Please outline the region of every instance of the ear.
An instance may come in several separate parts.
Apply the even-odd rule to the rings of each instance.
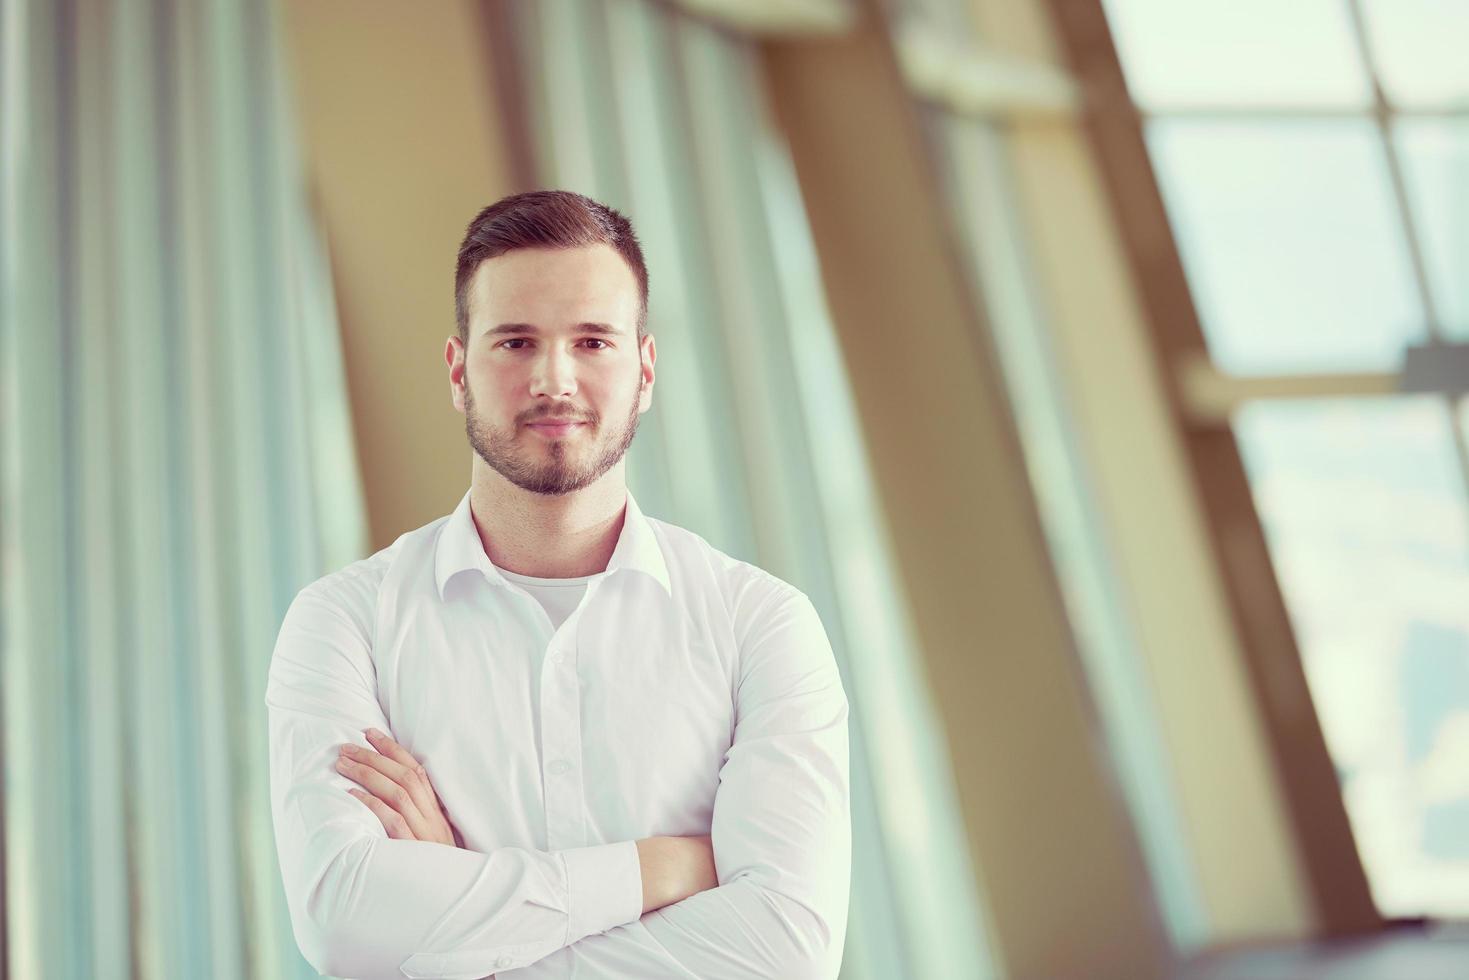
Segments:
[[[466,413],[465,398],[465,384],[464,380],[466,348],[463,342],[456,336],[450,336],[447,341],[445,351],[445,358],[449,371],[449,378],[451,393],[451,401],[457,411],[462,414]]]
[[[646,335],[640,345],[641,378],[638,408],[639,414],[647,412],[651,406],[652,392],[655,379],[656,346],[652,335]]]

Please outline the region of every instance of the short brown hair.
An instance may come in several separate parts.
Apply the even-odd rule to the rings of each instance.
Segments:
[[[638,284],[640,300],[637,335],[640,342],[646,332],[648,300],[648,274],[640,245],[628,219],[616,210],[580,194],[562,190],[542,190],[508,196],[481,210],[471,221],[457,255],[455,282],[456,319],[460,341],[468,342],[468,296],[470,284],[480,265],[486,260],[516,249],[535,248],[562,249],[604,244],[616,250],[628,264]]]

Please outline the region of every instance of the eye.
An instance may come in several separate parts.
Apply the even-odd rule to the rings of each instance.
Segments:
[[[518,347],[510,347],[511,344],[523,344],[529,342],[523,338],[513,338],[502,342],[499,346],[514,350],[522,349]]]
[[[606,342],[597,338],[588,338],[585,342],[589,344],[597,344],[601,346],[590,348],[594,350],[599,350],[606,349],[611,346]]]

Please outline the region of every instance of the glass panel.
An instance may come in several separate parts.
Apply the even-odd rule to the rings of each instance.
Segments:
[[[1469,101],[1469,71],[1466,67],[1465,44],[1469,36],[1469,4],[1459,0],[1364,0],[1364,12],[1374,61],[1388,98],[1397,105],[1407,107],[1445,106]]]
[[[1339,0],[1294,0],[1290,3],[1256,0],[1105,0],[1104,6],[1133,97],[1140,106],[1151,109],[1193,105],[1256,106],[1366,106],[1370,99],[1370,88],[1357,53],[1345,5]]]
[[[1446,402],[1425,397],[1255,404],[1241,412],[1235,427],[1284,596],[1290,609],[1315,705],[1342,783],[1347,809],[1376,903],[1384,915],[1469,915],[1469,515]]]
[[[932,111],[924,119],[971,278],[982,297],[1053,562],[1122,792],[1139,832],[1139,840],[1175,950],[1187,953],[1204,946],[1209,936],[1209,922],[1185,827],[1169,749],[1118,567],[1099,520],[1093,486],[1052,348],[1044,303],[1037,293],[1002,134],[992,125]]]
[[[1415,218],[1415,225],[1422,240],[1437,311],[1448,333],[1459,338],[1469,336],[1469,226],[1469,120],[1399,120],[1395,130]]]
[[[1223,370],[1244,374],[1399,369],[1404,343],[1424,337],[1425,327],[1391,194],[1381,139],[1370,122],[1363,120],[1266,121],[1159,120],[1147,128],[1158,177],[1214,360]]]

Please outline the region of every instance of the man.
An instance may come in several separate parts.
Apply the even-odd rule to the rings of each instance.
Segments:
[[[278,852],[295,935],[307,959],[321,972],[346,977],[835,978],[845,935],[850,867],[847,702],[825,632],[808,598],[787,583],[718,551],[693,533],[643,515],[625,486],[625,453],[652,398],[656,349],[647,329],[647,272],[635,234],[623,215],[577,194],[538,191],[501,200],[474,217],[459,252],[456,279],[457,334],[445,346],[450,393],[474,451],[470,489],[453,514],[404,535],[386,549],[306,587],[289,608],[271,661],[268,685],[272,803]]]

